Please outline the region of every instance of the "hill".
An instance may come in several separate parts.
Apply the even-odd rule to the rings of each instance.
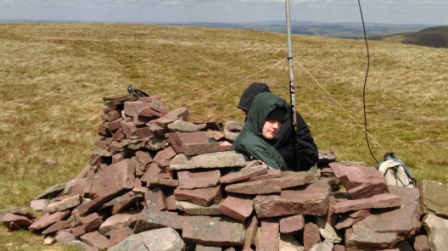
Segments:
[[[361,22],[350,22],[332,23],[303,21],[291,21],[291,33],[296,34],[331,37],[337,38],[360,39],[364,39],[363,26]],[[190,23],[186,24],[176,23],[170,23],[165,25],[184,26],[201,26],[221,28],[232,28],[256,30],[286,33],[285,21],[261,21],[257,22],[235,23]],[[393,24],[371,23],[369,22],[365,24],[367,32],[367,38],[379,37],[397,33],[414,32],[432,26],[423,24]]]
[[[371,39],[376,40],[381,40],[386,41],[397,42],[405,44],[409,44],[418,45],[437,48],[448,48],[448,25],[444,26],[432,27],[423,29],[417,32],[398,33],[384,36],[374,37]]]
[[[200,27],[117,24],[0,24],[0,101],[2,108],[0,114],[1,188],[0,209],[27,206],[30,200],[45,189],[78,174],[88,163],[98,134],[103,98],[126,93],[127,86],[131,85],[157,97],[172,109],[186,106],[190,112],[190,121],[197,122],[243,120],[245,115],[235,108],[241,93],[251,82],[267,82],[272,91],[289,101],[289,93],[286,36],[282,33],[254,30]],[[380,41],[369,41],[370,65],[366,88],[366,107],[371,147],[376,159],[380,160],[385,151],[391,151],[406,163],[417,180],[430,179],[447,183],[448,119],[446,115],[448,74],[446,70],[448,50]],[[363,90],[367,63],[365,41],[304,35],[293,35],[297,108],[308,123],[318,147],[325,150],[333,146],[339,160],[361,161],[376,165],[367,146],[363,126]],[[0,228],[0,244],[11,250],[44,250],[38,237],[25,233],[17,235]]]
[[[423,24],[393,24],[371,23],[366,23],[366,35],[369,40],[378,40],[431,47],[440,48],[448,48],[448,43],[447,26],[439,26],[433,27]],[[353,39],[364,39],[364,33],[362,23],[358,22],[333,23],[313,22],[303,22],[293,21],[291,24],[291,34],[297,34],[338,38]],[[286,33],[285,23],[280,21],[266,21],[264,22],[238,23],[196,23],[182,24],[178,23],[166,24],[163,25],[188,26],[200,26],[220,28],[258,30],[272,32]]]

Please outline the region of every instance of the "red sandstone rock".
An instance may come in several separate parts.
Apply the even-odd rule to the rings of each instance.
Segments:
[[[258,241],[257,250],[264,251],[278,251],[279,249],[279,223],[276,221],[272,221],[262,220],[261,223],[261,232],[260,237]]]
[[[226,197],[221,205],[220,209],[221,213],[232,218],[242,222],[245,222],[248,217],[252,214],[253,210],[253,202],[251,198],[250,197],[236,196],[230,195]]]
[[[188,189],[203,188],[217,186],[218,182],[221,177],[220,171],[217,169],[212,170],[204,171],[181,171],[177,172],[179,183],[179,189]]]
[[[182,238],[188,241],[204,245],[221,246],[241,246],[244,241],[244,225],[241,223],[233,221],[227,218],[221,217],[195,216],[186,216],[185,224],[182,230]]]
[[[128,227],[122,227],[124,228],[114,229],[110,231],[109,246],[111,247],[117,244],[125,239],[130,236],[134,234],[132,230]]]
[[[363,209],[378,208],[386,208],[397,207],[401,206],[401,198],[396,195],[388,193],[381,194],[375,195],[369,198],[360,199],[354,200],[347,200],[340,202],[336,203],[333,207],[334,213],[342,213],[350,211],[354,211]]]
[[[176,154],[176,153],[172,147],[168,147],[158,152],[154,157],[153,161],[157,163],[160,167],[165,167],[169,166],[171,161],[174,157]]]
[[[137,233],[147,230],[159,228],[164,227],[169,227],[180,230],[184,227],[185,217],[175,212],[161,211],[156,211],[149,209],[144,209],[140,214],[136,220],[136,223],[134,228],[134,232]]]
[[[373,167],[357,166],[349,166],[337,163],[338,162],[333,162],[328,165],[333,169],[336,176],[344,186],[346,188],[352,199],[356,199],[367,198],[377,194],[386,193],[388,192],[387,186],[384,178],[382,173],[377,170]]]
[[[135,171],[130,163],[131,163],[130,159],[125,159],[117,163],[110,165],[99,171],[96,175],[99,179],[94,179],[91,191],[91,196],[94,198],[101,196],[113,196],[122,192],[128,189],[132,189],[134,184],[134,180],[135,178],[134,173]]]
[[[41,230],[55,223],[64,219],[70,214],[69,210],[65,211],[57,212],[51,214],[49,213],[46,214],[31,224],[28,228],[28,229],[32,231]]]
[[[109,241],[105,236],[101,235],[98,231],[94,231],[94,232],[87,233],[81,236],[80,239],[87,244],[93,247],[95,247],[101,250],[107,249],[109,246]]]
[[[219,181],[222,184],[228,184],[248,180],[253,177],[265,174],[268,172],[267,166],[265,165],[257,165],[255,166],[244,167],[238,171],[231,172],[221,177]]]
[[[280,220],[280,233],[285,233],[283,234],[292,233],[298,231],[304,228],[305,222],[303,215],[292,215],[294,216],[285,217],[281,219]]]
[[[209,206],[212,204],[217,204],[221,199],[221,186],[219,185],[220,186],[186,190],[178,188],[175,189],[174,193],[176,200],[181,201],[185,201],[189,202],[203,206]]]
[[[286,190],[282,191],[280,196],[276,195],[259,195],[254,198],[254,206],[256,214],[260,218],[294,215],[294,214],[321,215],[325,215],[328,208],[328,197],[330,190],[329,186],[317,183],[312,183],[302,190]]]
[[[318,226],[315,224],[311,222],[310,222],[304,225],[303,242],[305,250],[306,251],[307,251],[316,244],[320,242],[321,238],[319,232]]]
[[[233,193],[251,195],[265,194],[280,193],[281,191],[281,180],[277,179],[268,179],[264,180],[248,181],[247,182],[232,184],[226,186],[225,189],[226,192]]]
[[[257,217],[253,216],[246,222],[245,231],[245,238],[243,246],[243,250],[251,250],[251,246],[254,244],[256,235],[258,228],[258,221]]]
[[[13,230],[27,229],[33,223],[33,219],[32,218],[25,215],[21,215],[12,213],[8,213],[3,216],[2,221],[3,225],[5,225],[8,229]]]
[[[166,199],[165,195],[160,188],[161,187],[155,187],[151,189],[145,194],[145,196],[146,208],[149,209],[153,210],[160,211],[167,209],[166,203]]]

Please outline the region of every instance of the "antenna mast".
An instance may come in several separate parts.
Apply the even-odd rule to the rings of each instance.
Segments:
[[[289,0],[285,0],[286,10],[286,19],[287,37],[288,55],[287,60],[288,58],[289,72],[289,79],[290,95],[290,99],[292,114],[292,124],[294,131],[296,131],[297,123],[295,99],[295,88],[293,71],[294,65],[293,67],[292,45],[291,33],[290,14],[290,2]]]

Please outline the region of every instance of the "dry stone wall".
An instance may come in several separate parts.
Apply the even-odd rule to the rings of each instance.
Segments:
[[[448,246],[443,236],[448,236],[446,185],[430,181],[419,182],[419,188],[408,188],[387,186],[381,173],[362,163],[337,161],[333,150],[320,151],[318,166],[307,172],[278,171],[254,161],[246,162],[241,154],[231,151],[230,146],[220,142],[234,140],[242,126],[241,122],[215,123],[188,123],[188,109],[180,108],[172,111],[155,97],[140,98],[132,94],[105,99],[101,123],[98,128],[99,138],[93,143],[99,148],[90,155],[89,165],[76,177],[47,189],[31,201],[30,208],[43,213],[38,218],[24,210],[11,210],[2,217],[3,224],[12,230],[25,228],[45,236],[45,244],[71,245],[83,250],[251,250],[337,250],[442,250]]]

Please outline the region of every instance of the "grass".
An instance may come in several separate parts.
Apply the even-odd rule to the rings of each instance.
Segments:
[[[267,82],[273,92],[289,100],[286,34],[247,30],[198,27],[180,27],[114,24],[0,24],[0,148],[2,159],[0,163],[1,200],[0,208],[27,207],[33,198],[48,187],[67,180],[76,175],[87,165],[101,119],[102,97],[126,94],[127,85],[131,85],[157,97],[172,109],[186,106],[190,113],[190,121],[197,122],[243,120],[243,114],[235,108],[241,93],[251,82]],[[376,159],[380,160],[385,151],[392,151],[406,163],[417,180],[430,179],[447,183],[448,118],[446,114],[448,86],[447,50],[378,41],[369,41],[371,63],[366,89],[366,108],[371,147]],[[367,66],[366,50],[364,41],[293,35],[293,46],[297,108],[308,123],[319,149],[334,147],[339,160],[364,161],[373,166],[377,163],[371,156],[365,140],[362,98],[364,79]],[[7,250],[57,250],[59,247],[46,247],[41,244],[44,237],[26,232],[9,232],[4,226],[0,230],[0,246]],[[54,160],[56,164],[52,166],[44,165],[46,159]]]
[[[437,48],[448,48],[448,24],[443,26],[439,26],[427,28],[421,30],[417,32],[411,32],[397,33],[389,35],[381,36],[374,38],[380,40],[399,43],[419,45],[432,47]]]

